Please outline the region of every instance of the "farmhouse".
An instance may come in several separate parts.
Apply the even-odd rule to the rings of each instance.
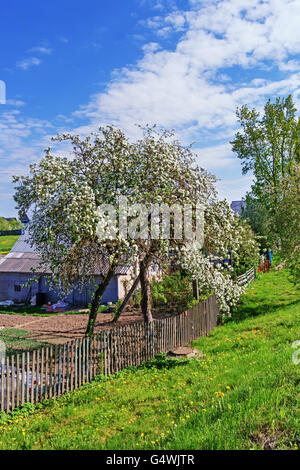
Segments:
[[[45,302],[56,302],[62,298],[58,291],[51,290],[47,284],[47,275],[51,272],[46,270],[34,273],[39,280],[30,287],[24,287],[27,281],[33,277],[32,268],[38,268],[40,262],[38,256],[28,242],[28,235],[26,231],[20,237],[10,252],[5,257],[0,260],[0,301],[11,300],[15,303],[29,303],[31,298],[35,296],[37,293],[42,294]],[[115,302],[124,297],[127,291],[136,277],[136,266],[127,265],[117,268],[117,269],[103,296],[102,303]],[[87,286],[81,292],[79,288],[74,288],[73,292],[64,300],[72,305],[87,306],[91,299],[92,292],[91,286]],[[105,274],[108,265],[104,262],[99,271],[94,273],[94,278],[96,282],[100,280],[102,275]]]

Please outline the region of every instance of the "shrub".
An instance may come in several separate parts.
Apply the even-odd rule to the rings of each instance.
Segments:
[[[195,299],[194,299],[192,291],[192,282],[190,277],[181,275],[180,271],[176,271],[171,275],[165,275],[163,279],[159,281],[154,281],[152,284],[152,298],[153,306],[162,306],[167,305],[171,307],[176,307],[176,310],[182,311],[189,307]]]

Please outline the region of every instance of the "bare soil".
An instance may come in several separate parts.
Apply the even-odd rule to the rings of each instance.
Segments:
[[[88,319],[88,314],[85,310],[83,313],[73,314],[68,315],[63,313],[45,317],[39,317],[28,315],[20,315],[0,314],[0,327],[20,329],[30,331],[30,335],[25,338],[52,344],[61,344],[75,338],[84,337]],[[106,329],[143,320],[141,312],[137,309],[132,309],[129,311],[123,312],[116,324],[112,322],[113,318],[113,313],[100,313],[98,314],[94,332],[97,333]],[[159,318],[171,315],[169,308],[157,308],[153,310],[153,318]]]

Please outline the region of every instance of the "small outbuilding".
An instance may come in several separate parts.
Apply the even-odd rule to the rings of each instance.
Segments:
[[[0,260],[0,301],[10,300],[17,304],[30,302],[31,298],[38,294],[42,294],[46,302],[57,303],[61,298],[60,293],[50,288],[47,283],[47,277],[50,273],[50,271],[35,272],[34,276],[38,278],[38,282],[34,283],[29,287],[23,286],[33,277],[32,268],[38,268],[40,261],[38,256],[30,245],[26,229],[9,253]],[[137,275],[137,267],[130,264],[117,268],[117,269],[106,290],[102,299],[102,303],[115,302],[124,297]],[[71,305],[87,306],[90,301],[92,296],[91,287],[87,286],[82,291],[78,288],[74,288],[73,292],[64,300]],[[105,273],[108,267],[105,262],[94,275],[95,282],[99,282],[101,278]]]

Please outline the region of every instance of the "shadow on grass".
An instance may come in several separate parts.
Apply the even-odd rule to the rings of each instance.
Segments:
[[[14,305],[16,306],[11,306],[7,307],[1,306],[0,309],[0,314],[21,315],[46,316],[49,316],[49,312],[47,312],[39,307],[29,305],[25,306],[20,306]]]
[[[272,313],[285,307],[296,305],[300,303],[300,299],[289,302],[284,302],[280,303],[272,302],[260,303],[257,305],[252,304],[252,305],[247,304],[239,306],[232,314],[231,318],[227,321],[239,322],[247,318],[261,316],[259,315],[264,315]]]
[[[0,331],[0,340],[4,342],[6,348],[5,352],[7,356],[18,354],[29,351],[39,349],[43,347],[49,345],[46,343],[42,343],[32,339],[26,337],[31,333],[26,330],[21,330],[13,328],[8,328]]]

